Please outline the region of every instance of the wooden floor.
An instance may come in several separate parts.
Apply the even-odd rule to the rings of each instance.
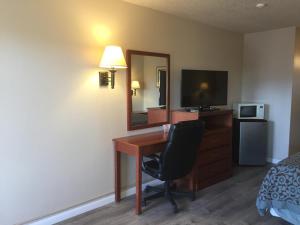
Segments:
[[[133,225],[141,224],[144,225],[158,224],[167,225],[188,225],[192,224],[209,225],[285,225],[290,224],[280,219],[268,215],[263,217],[259,216],[255,206],[255,202],[259,186],[263,178],[267,171],[267,168],[247,167],[236,168],[233,177],[223,182],[202,190],[197,193],[197,198],[193,203],[186,199],[176,199],[181,211],[177,214],[173,214],[172,209],[170,204],[162,198],[149,202],[145,208],[143,214],[139,216],[134,214],[134,197],[126,198],[118,204],[114,203],[58,224],[63,225]]]

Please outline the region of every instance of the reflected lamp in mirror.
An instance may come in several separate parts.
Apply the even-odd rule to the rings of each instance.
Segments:
[[[139,81],[132,81],[131,83],[132,93],[135,97],[136,95],[136,90],[139,89],[140,89],[140,85]]]
[[[99,72],[99,78],[100,86],[108,86],[110,80],[111,86],[111,88],[114,89],[115,79],[115,74],[118,68],[119,69],[123,69],[127,68],[127,65],[121,47],[117,46],[109,45],[110,46],[106,46],[102,57],[99,66],[101,68],[109,69],[107,70],[111,73],[110,77],[109,77],[107,72]]]
[[[130,130],[144,129],[145,128],[159,126],[170,123],[170,90],[169,86],[170,78],[170,55],[165,53],[149,52],[134,50],[127,50],[126,55],[126,59],[128,64],[127,75],[127,129]],[[157,87],[157,82],[160,85]]]

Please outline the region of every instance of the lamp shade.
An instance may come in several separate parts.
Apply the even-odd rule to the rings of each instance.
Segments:
[[[121,47],[117,46],[115,46],[109,45],[111,46],[106,46],[102,57],[100,62],[99,67],[104,68],[112,69],[116,69],[127,68],[127,65]]]
[[[134,89],[140,89],[140,85],[139,81],[132,81],[131,84],[131,88]]]

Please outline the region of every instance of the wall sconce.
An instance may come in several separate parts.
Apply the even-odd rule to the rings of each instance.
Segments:
[[[110,80],[112,90],[113,88],[114,90],[115,78],[115,74],[118,68],[119,69],[123,69],[127,68],[127,65],[121,47],[117,46],[115,46],[109,45],[111,46],[106,46],[102,57],[99,66],[101,68],[106,68],[111,74],[109,78],[108,73],[109,72],[99,72],[99,80],[100,86],[108,86]]]
[[[131,88],[133,91],[132,93],[135,97],[136,95],[136,90],[139,89],[140,89],[140,85],[139,81],[132,81],[131,84]]]

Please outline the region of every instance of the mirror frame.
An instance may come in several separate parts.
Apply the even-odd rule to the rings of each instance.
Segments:
[[[133,50],[128,49],[126,52],[127,71],[126,75],[127,81],[127,90],[126,88],[127,94],[127,130],[129,131],[147,128],[161,126],[161,125],[170,123],[170,55],[168,54],[143,51]],[[166,122],[160,123],[149,124],[145,124],[133,126],[131,125],[132,103],[131,79],[131,56],[134,55],[148,56],[159,57],[163,57],[167,59],[167,93],[166,102],[167,118]]]

